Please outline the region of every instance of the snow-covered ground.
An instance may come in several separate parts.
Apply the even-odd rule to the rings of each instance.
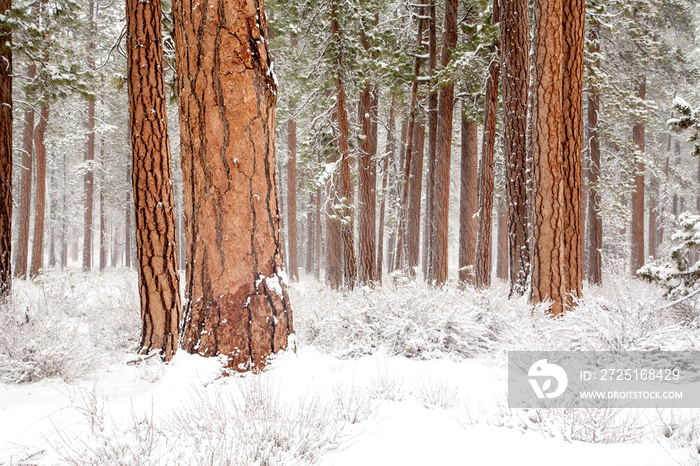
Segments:
[[[17,283],[13,308],[0,311],[0,464],[136,464],[347,465],[510,464],[625,465],[700,465],[700,410],[524,410],[507,408],[506,355],[508,349],[575,350],[635,349],[700,350],[697,313],[664,309],[660,289],[629,279],[610,280],[603,289],[587,289],[579,309],[556,321],[542,316],[539,308],[532,314],[525,299],[508,300],[504,283],[485,293],[451,287],[437,291],[420,284],[386,285],[380,290],[361,289],[348,294],[334,293],[308,278],[290,286],[299,349],[278,355],[264,373],[222,377],[219,361],[179,352],[171,363],[139,359],[133,352],[139,333],[138,300],[134,271],[118,270],[101,275],[50,272],[34,283]]]

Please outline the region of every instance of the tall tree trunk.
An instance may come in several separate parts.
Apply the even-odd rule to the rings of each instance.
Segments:
[[[315,248],[313,256],[313,273],[316,280],[320,280],[320,276],[322,252],[322,225],[321,218],[322,200],[321,202],[322,194],[321,186],[319,186],[316,191],[315,199],[316,205],[314,212],[315,220],[314,218],[315,232]]]
[[[382,170],[382,199],[381,203],[377,238],[376,279],[381,285],[383,272],[384,236],[385,218],[387,199],[391,195],[387,190],[389,169],[394,165],[395,144],[394,139],[395,123],[396,101],[396,93],[392,93],[392,97],[390,106],[389,121],[387,133],[386,152],[383,159]]]
[[[170,360],[178,348],[181,311],[180,292],[177,256],[176,220],[167,122],[166,99],[163,70],[162,17],[160,0],[145,2],[138,0],[127,0],[127,39],[129,100],[132,158],[132,181],[136,219],[136,241],[142,326],[139,352],[146,353],[157,350],[164,360]],[[181,97],[191,98],[195,96],[181,93]],[[206,263],[208,259],[206,252],[202,260]],[[187,173],[193,179],[195,174]]]
[[[644,166],[640,158],[636,163],[636,174],[634,180],[635,186],[635,190],[632,195],[632,213],[631,236],[631,271],[634,276],[643,265],[645,261],[644,248],[644,215],[645,211],[644,204]],[[633,128],[633,139],[638,152],[643,155],[645,149],[645,127],[643,121],[638,121]],[[635,88],[637,95],[641,100],[645,100],[646,82],[646,77],[640,77],[635,82]]]
[[[182,161],[188,249],[186,297],[182,344],[186,351],[207,356],[223,356],[228,358],[228,368],[239,371],[264,368],[270,355],[288,346],[288,337],[293,331],[291,306],[283,276],[274,144],[277,88],[266,38],[266,16],[262,5],[238,0],[208,0],[203,4],[189,0],[177,0],[173,5],[178,73]]]
[[[476,217],[478,210],[478,127],[476,123],[468,120],[466,114],[462,111],[461,126],[461,162],[459,248],[459,279],[460,283],[474,284],[474,266],[476,254],[478,219]]]
[[[89,272],[92,267],[92,242],[94,186],[94,173],[92,168],[95,152],[95,104],[94,100],[88,100],[88,122],[87,126],[88,134],[88,139],[87,148],[84,161],[85,161],[86,169],[84,176],[84,187],[85,197],[84,220],[83,249],[82,266],[83,271]],[[94,20],[95,10],[94,0],[89,0],[89,20],[91,29],[94,30],[95,26]],[[94,62],[91,58],[88,64],[89,69],[94,69]],[[94,45],[92,42],[88,44],[88,50],[94,50]]]
[[[657,177],[652,174],[650,186],[651,190],[650,196],[649,219],[648,255],[653,259],[656,259],[657,233],[657,217],[659,193],[659,185]]]
[[[110,264],[112,268],[118,267],[118,260],[119,240],[119,236],[116,230],[112,224],[110,233],[112,241],[110,259]]]
[[[372,144],[372,89],[368,82],[360,92],[359,107],[359,120],[363,136],[360,143],[358,161],[358,206],[359,214],[358,237],[358,280],[361,285],[374,283],[376,240],[375,242],[376,223],[372,207],[372,193],[377,185],[372,183],[372,169],[373,163]]]
[[[589,86],[587,112],[587,135],[589,158],[588,181],[588,232],[588,265],[587,269],[589,283],[597,285],[602,284],[602,261],[601,257],[602,245],[602,230],[601,201],[598,189],[598,181],[600,173],[600,146],[598,134],[598,121],[600,105],[600,92],[595,86]],[[600,26],[597,21],[592,21],[589,31],[589,41],[591,45],[591,54],[599,54],[599,30]],[[593,65],[597,68],[600,64],[596,61]]]
[[[27,274],[29,246],[31,203],[32,179],[32,168],[34,133],[35,117],[34,107],[27,105],[24,113],[24,122],[22,157],[21,186],[19,224],[18,238],[14,253],[15,263],[14,276],[18,278],[25,278]],[[36,72],[36,65],[30,64],[27,69],[27,77],[30,81],[34,79]],[[25,94],[28,102],[31,98],[31,94],[28,90]]]
[[[482,158],[479,166],[478,183],[478,224],[477,243],[475,263],[475,285],[479,288],[489,288],[491,281],[492,257],[492,221],[494,186],[494,161],[498,96],[499,70],[500,61],[499,56],[499,46],[497,43],[494,47],[494,55],[489,66],[489,75],[486,86],[483,141],[482,146]],[[498,22],[497,0],[494,1],[494,23]]]
[[[69,245],[67,236],[68,234],[68,228],[67,219],[68,215],[67,210],[68,206],[67,205],[67,156],[64,150],[62,160],[62,184],[63,188],[62,197],[62,203],[61,234],[60,239],[62,247],[61,254],[61,270],[68,266],[68,251]]]
[[[561,290],[561,261],[563,218],[561,159],[562,155],[562,20],[562,0],[534,0],[534,32],[532,46],[533,69],[531,90],[533,97],[530,120],[533,176],[532,187],[533,242],[532,257],[531,297],[534,304],[552,300],[551,314],[557,317],[563,310],[563,298]]]
[[[313,274],[315,243],[315,213],[316,199],[315,201],[316,192],[309,192],[309,208],[306,214],[307,222],[306,221],[307,233],[307,239],[305,253],[305,272],[310,275]]]
[[[508,224],[508,213],[503,198],[497,208],[498,213],[497,252],[496,274],[498,279],[509,280],[509,262],[508,251],[509,243],[507,222]]]
[[[400,209],[397,221],[397,234],[396,245],[394,249],[393,269],[407,272],[407,234],[407,225],[409,198],[410,177],[412,166],[413,141],[415,121],[417,111],[418,99],[418,89],[419,85],[418,78],[412,83],[411,101],[408,120],[404,137],[406,142],[404,147],[401,167],[403,167],[403,191],[399,205]],[[422,17],[423,7],[419,7],[420,16],[418,22],[416,45],[419,49],[421,47],[424,29],[424,21]],[[414,65],[414,75],[418,77],[420,73],[421,59],[419,55],[416,55]]]
[[[434,233],[433,212],[434,208],[435,170],[435,164],[437,145],[438,108],[438,93],[432,86],[437,65],[436,6],[436,0],[430,0],[429,13],[429,74],[431,78],[431,89],[428,95],[428,155],[426,185],[426,208],[423,241],[423,274],[427,282],[433,282],[433,266],[431,262],[432,256],[430,252],[432,248]]]
[[[0,28],[0,300],[10,296],[12,281],[11,256],[11,246],[12,234],[11,230],[12,218],[12,128],[13,124],[12,103],[12,66],[11,29],[6,25]],[[11,8],[11,0],[0,0],[0,12],[4,13]]]
[[[357,278],[357,267],[355,254],[353,216],[351,211],[352,201],[352,185],[350,171],[349,131],[345,88],[344,67],[338,16],[338,6],[335,0],[332,3],[332,30],[333,40],[338,48],[335,65],[337,101],[336,106],[339,134],[338,138],[340,157],[340,198],[343,205],[343,210],[340,214],[342,218],[342,224],[340,230],[342,241],[343,263],[343,274],[344,286],[349,289],[353,289]]]
[[[100,204],[100,253],[99,270],[102,271],[106,268],[107,264],[109,248],[109,244],[107,236],[105,203],[104,192],[105,187],[104,164],[104,139],[102,139],[100,148],[101,170],[102,174],[100,178],[99,200]]]
[[[433,196],[434,222],[434,240],[432,248],[433,277],[437,285],[443,285],[447,281],[448,269],[448,232],[451,144],[454,89],[454,83],[450,82],[440,89],[436,155],[434,170],[435,170],[435,187]],[[445,0],[445,14],[442,55],[441,60],[443,67],[448,65],[457,40],[457,0]]]
[[[563,100],[562,111],[563,121],[562,138],[562,201],[563,215],[561,236],[562,256],[560,263],[562,277],[561,290],[565,308],[569,308],[581,294],[583,282],[583,259],[581,255],[582,233],[581,198],[582,177],[583,113],[582,99],[583,89],[584,35],[585,0],[564,0],[563,5],[562,59],[563,73],[562,96]]]
[[[527,130],[529,51],[529,37],[528,4],[527,0],[502,0],[500,15],[502,77],[504,146],[507,207],[508,249],[510,277],[510,295],[522,295],[526,291],[530,269],[528,201],[527,191],[528,181],[526,136]]]
[[[44,135],[48,123],[49,113],[49,104],[46,102],[41,102],[40,119],[34,133],[34,141],[36,156],[36,184],[34,233],[32,247],[32,254],[30,272],[30,277],[34,278],[43,266],[43,248],[46,192],[46,150],[44,142]],[[49,99],[45,95],[43,99]]]
[[[288,152],[287,175],[287,200],[288,210],[287,214],[288,222],[288,256],[289,276],[294,281],[299,281],[298,262],[298,246],[297,223],[296,194],[296,124],[295,119],[290,119],[287,126],[288,132]]]
[[[407,263],[410,277],[415,277],[416,269],[419,264],[420,240],[420,219],[422,192],[424,144],[425,136],[425,123],[423,118],[420,116],[414,127],[412,163],[410,177],[408,181],[409,185],[409,201],[406,234],[407,248]]]

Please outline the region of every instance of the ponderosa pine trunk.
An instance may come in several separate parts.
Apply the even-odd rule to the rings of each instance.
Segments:
[[[438,93],[432,86],[437,65],[436,6],[436,0],[430,0],[429,13],[429,31],[428,66],[431,79],[431,88],[428,95],[428,154],[426,184],[426,203],[423,239],[423,261],[422,268],[425,279],[428,283],[432,282],[433,267],[431,262],[432,256],[430,252],[432,247],[434,231],[433,214],[433,209],[435,182],[435,163],[437,146],[438,104]]]
[[[24,121],[21,174],[19,226],[18,231],[18,237],[14,253],[15,262],[14,269],[14,276],[18,278],[26,278],[28,266],[29,246],[31,205],[32,185],[32,167],[34,139],[35,112],[33,106],[27,105],[24,114]],[[34,79],[36,72],[36,65],[30,64],[27,69],[27,77],[30,81]],[[31,98],[31,93],[27,90],[25,94],[28,102]]]
[[[401,197],[399,190],[398,184],[394,183],[391,193],[392,204],[395,206],[395,224],[388,238],[387,245],[387,272],[390,273],[397,269],[397,263],[395,255],[397,247],[398,232],[399,232],[401,225],[400,219],[403,211],[400,201]],[[399,148],[399,158],[398,163],[394,167],[394,176],[396,180],[400,180],[400,178],[404,164],[407,134],[408,118],[404,118],[401,127],[401,136]]]
[[[130,159],[127,163],[127,180],[129,184],[129,188],[126,190],[125,211],[125,267],[131,268],[132,250],[131,245],[132,227],[131,229],[133,215],[131,210],[132,200],[131,202],[132,176],[131,174],[132,170],[132,164]],[[131,141],[131,136],[129,136],[129,141]]]
[[[580,298],[583,284],[583,263],[581,243],[582,238],[581,193],[582,182],[583,110],[582,102],[583,84],[585,0],[564,0],[563,4],[562,61],[563,71],[562,96],[563,100],[562,111],[563,122],[562,135],[562,203],[563,213],[561,238],[562,256],[560,262],[562,279],[561,286],[565,309],[570,308],[576,299]]]
[[[368,82],[361,91],[359,99],[359,123],[362,130],[362,137],[359,148],[358,163],[358,253],[357,261],[358,265],[358,282],[362,285],[372,284],[375,280],[374,272],[376,268],[375,261],[376,240],[375,236],[376,222],[372,207],[372,194],[376,185],[372,185],[372,170],[373,164],[372,143],[372,88]],[[364,39],[364,32],[361,37]]]
[[[249,0],[178,0],[173,4],[180,114],[181,150],[188,250],[186,296],[187,302],[184,313],[182,347],[190,353],[228,358],[228,368],[238,371],[264,368],[270,355],[287,347],[293,328],[291,309],[282,267],[279,210],[274,145],[277,89],[266,35],[267,24],[263,3]]]
[[[531,286],[531,299],[535,304],[552,300],[551,314],[557,316],[563,312],[563,298],[561,288],[561,263],[563,216],[561,160],[562,156],[562,41],[562,0],[534,0],[534,32],[532,46],[533,72],[531,76],[532,106],[530,110],[531,142],[530,146],[533,172],[532,189],[532,218],[533,226]]]
[[[451,145],[454,90],[454,82],[449,82],[440,89],[439,104],[438,125],[436,141],[436,156],[434,168],[435,172],[435,187],[433,196],[434,230],[432,249],[433,278],[436,285],[440,286],[446,283],[448,274],[448,234]],[[445,0],[445,16],[441,62],[444,67],[448,65],[457,40],[457,0]]]
[[[463,111],[461,121],[461,141],[460,214],[459,237],[459,279],[460,283],[474,284],[474,265],[476,254],[478,219],[476,215],[478,214],[478,124],[469,120]]]
[[[46,102],[41,102],[40,118],[38,123],[34,132],[34,142],[36,158],[36,190],[34,211],[35,213],[34,232],[32,244],[32,253],[30,271],[30,277],[33,278],[37,276],[43,266],[43,246],[45,214],[46,186],[46,149],[44,141],[44,137],[49,117],[49,104]],[[48,95],[43,97],[48,100]]]
[[[69,246],[67,237],[68,233],[67,212],[67,189],[63,188],[62,200],[61,237],[60,235],[61,249],[61,269],[67,268],[68,258],[68,250]],[[62,160],[62,180],[64,188],[67,186],[68,173],[67,172],[67,157],[66,152],[64,150]]]
[[[105,201],[104,194],[104,177],[102,177],[99,192],[100,214],[100,247],[99,270],[104,271],[107,265],[107,261],[109,245],[107,236],[106,223]]]
[[[94,190],[94,173],[92,167],[95,154],[95,100],[88,100],[88,118],[87,127],[88,137],[87,148],[84,159],[85,164],[84,185],[85,200],[82,269],[86,272],[90,272],[92,265],[92,240],[93,218]],[[90,27],[94,32],[95,24],[94,20],[95,8],[94,1],[90,0],[89,5],[89,17]],[[88,62],[88,67],[93,70],[95,66],[94,60],[90,59]],[[94,50],[95,46],[91,41],[87,47],[89,51]]]
[[[640,158],[635,165],[636,173],[634,180],[635,189],[632,195],[631,249],[631,273],[635,276],[637,272],[644,264],[645,259],[644,252],[644,216],[645,212],[644,203],[644,184],[645,180],[644,171],[644,166]],[[645,124],[641,121],[637,121],[633,128],[633,140],[637,150],[642,155],[645,150]],[[635,88],[637,95],[641,100],[645,100],[646,82],[646,77],[640,77],[635,82]]]
[[[508,214],[508,250],[510,278],[510,296],[524,294],[527,288],[530,269],[530,256],[529,249],[530,229],[528,215],[528,192],[527,149],[526,145],[529,77],[529,35],[528,4],[527,0],[501,0],[500,20],[503,106],[503,124],[506,191]]]
[[[497,279],[508,280],[509,278],[509,259],[508,254],[509,240],[507,223],[508,225],[508,215],[507,208],[503,199],[502,199],[497,208],[498,213],[497,226],[498,230],[497,235],[497,249],[496,272]]]
[[[296,179],[296,162],[297,154],[296,147],[297,143],[296,136],[296,120],[290,119],[287,126],[288,132],[288,151],[287,174],[287,187],[288,249],[288,255],[289,277],[294,281],[299,281],[297,219]]]
[[[306,221],[307,233],[307,239],[305,253],[305,262],[304,266],[306,273],[310,275],[313,273],[315,244],[315,215],[314,211],[316,204],[315,195],[316,197],[316,192],[309,192],[309,209],[306,214],[307,222]]]
[[[659,194],[659,185],[657,177],[652,174],[651,177],[650,188],[651,190],[649,198],[650,203],[649,208],[649,214],[648,250],[648,254],[654,261],[656,258],[657,234],[657,214]],[[700,204],[699,200],[698,204]]]
[[[412,161],[411,166],[411,173],[408,181],[409,185],[409,199],[407,225],[406,229],[407,253],[407,263],[410,277],[415,277],[417,268],[419,264],[420,242],[420,228],[422,192],[423,168],[425,133],[425,123],[424,118],[419,117],[416,122],[414,128]]]
[[[600,174],[600,145],[598,133],[598,121],[600,105],[600,92],[595,86],[589,86],[587,112],[587,136],[589,157],[588,180],[588,208],[587,212],[588,238],[587,257],[588,261],[587,274],[588,281],[592,284],[598,285],[602,284],[602,260],[601,256],[602,246],[602,231],[601,200],[598,190],[598,181]],[[600,26],[597,21],[592,21],[589,30],[589,41],[591,45],[591,54],[599,54],[599,30]],[[593,66],[598,67],[600,63],[596,61]]]
[[[134,198],[137,261],[142,324],[139,351],[144,354],[156,350],[165,361],[170,360],[178,349],[181,306],[177,254],[176,220],[166,108],[166,94],[164,82],[161,7],[160,0],[145,2],[138,0],[127,0],[126,10],[127,24],[126,46],[128,57],[128,85],[132,164],[132,183]]]
[[[389,171],[394,162],[395,144],[394,140],[396,101],[396,94],[392,92],[392,97],[389,112],[389,119],[387,132],[386,151],[382,163],[382,188],[381,192],[382,198],[380,208],[377,241],[376,272],[376,280],[380,285],[382,282],[383,271],[384,239],[384,228],[387,199],[389,195],[387,188]]]
[[[11,252],[11,246],[12,234],[11,230],[12,222],[12,132],[13,121],[12,106],[12,51],[11,47],[12,39],[10,26],[4,25],[0,30],[0,299],[4,299],[10,296],[12,283]],[[0,0],[0,12],[4,13],[11,8],[11,0]]]
[[[322,252],[322,224],[321,220],[322,198],[322,192],[321,187],[318,187],[316,191],[315,201],[316,203],[316,207],[314,211],[315,218],[314,222],[315,228],[315,239],[313,263],[313,273],[316,280],[320,280],[320,276]]]
[[[482,289],[490,287],[492,264],[492,222],[494,187],[494,162],[498,97],[499,73],[500,69],[499,44],[495,44],[493,51],[494,55],[489,66],[489,73],[486,85],[483,140],[482,145],[482,157],[479,165],[478,184],[478,218],[477,241],[475,264],[475,286]],[[494,0],[493,22],[498,24],[498,1]]]

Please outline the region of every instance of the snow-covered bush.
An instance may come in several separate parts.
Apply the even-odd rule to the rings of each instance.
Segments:
[[[384,347],[393,355],[401,355],[412,358],[426,359],[447,354],[457,358],[467,358],[496,349],[500,344],[501,335],[508,324],[503,310],[517,305],[507,300],[504,294],[496,291],[482,292],[472,289],[460,290],[455,287],[436,289],[421,283],[413,282],[403,286],[387,286],[377,289],[362,288],[346,293],[334,292],[323,288],[316,292],[292,288],[293,298],[303,296],[304,308],[295,307],[295,329],[302,342],[313,345],[339,358],[356,357],[371,354]]]
[[[451,409],[456,407],[460,401],[460,394],[459,389],[451,384],[448,379],[444,378],[433,379],[429,378],[425,380],[420,378],[417,385],[417,389],[414,395],[423,406],[430,409],[432,408]]]
[[[136,348],[140,331],[138,296],[135,273],[131,271],[114,271],[107,275],[74,273],[70,271],[60,272],[48,269],[33,281],[15,280],[12,299],[9,304],[0,307],[0,320],[3,324],[0,334],[0,381],[15,383],[29,382],[55,376],[68,380],[81,376],[93,367],[97,359],[120,350]]]
[[[691,250],[700,248],[700,215],[685,212],[680,214],[678,221],[678,228],[672,236],[672,240],[676,246],[672,247],[670,260],[652,262],[643,266],[638,272],[642,277],[651,282],[657,282],[666,287],[668,299],[674,299],[691,294],[696,294],[700,288],[700,261],[690,264]]]

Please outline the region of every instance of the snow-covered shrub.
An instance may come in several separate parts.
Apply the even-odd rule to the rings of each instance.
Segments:
[[[377,366],[377,371],[376,376],[371,380],[370,393],[372,398],[395,402],[402,401],[405,397],[406,393],[404,389],[404,382],[403,378],[397,377],[390,373],[388,369],[388,365],[385,363]]]
[[[646,433],[645,425],[641,418],[639,411],[631,411],[627,409],[605,407],[596,408],[555,409],[543,411],[545,416],[553,423],[553,428],[558,428],[561,435],[569,441],[575,440],[591,443],[619,443],[639,441]]]
[[[414,394],[419,402],[426,408],[432,408],[451,409],[456,407],[460,401],[460,396],[459,389],[451,384],[447,378],[440,378],[435,380],[428,378],[424,380],[420,378],[417,385],[417,390]]]
[[[667,440],[671,447],[686,449],[689,453],[690,457],[694,459],[694,464],[700,464],[700,416],[697,411],[689,414],[685,409],[681,413],[670,410],[657,410],[657,415],[659,420],[660,434]]]
[[[639,275],[651,282],[656,282],[667,288],[667,296],[670,300],[691,294],[696,294],[700,288],[700,261],[690,264],[690,251],[700,247],[700,215],[685,212],[680,214],[678,221],[678,228],[672,236],[672,240],[675,245],[672,249],[670,260],[656,261],[646,264],[639,270]]]
[[[365,287],[351,292],[341,293],[324,289],[304,293],[303,300],[306,304],[303,308],[295,307],[295,329],[302,342],[312,345],[339,358],[356,357],[371,354],[384,347],[393,355],[401,355],[412,358],[428,359],[448,354],[457,358],[466,358],[498,348],[503,330],[508,324],[503,310],[513,306],[501,292],[480,292],[473,289],[459,290],[455,287],[436,289],[421,283],[413,282],[396,288],[389,286],[373,290]],[[292,293],[300,296],[301,289],[292,287]]]
[[[373,405],[370,393],[366,390],[353,384],[346,384],[338,383],[333,390],[334,401],[341,417],[350,424],[354,424],[371,418],[373,414]]]

